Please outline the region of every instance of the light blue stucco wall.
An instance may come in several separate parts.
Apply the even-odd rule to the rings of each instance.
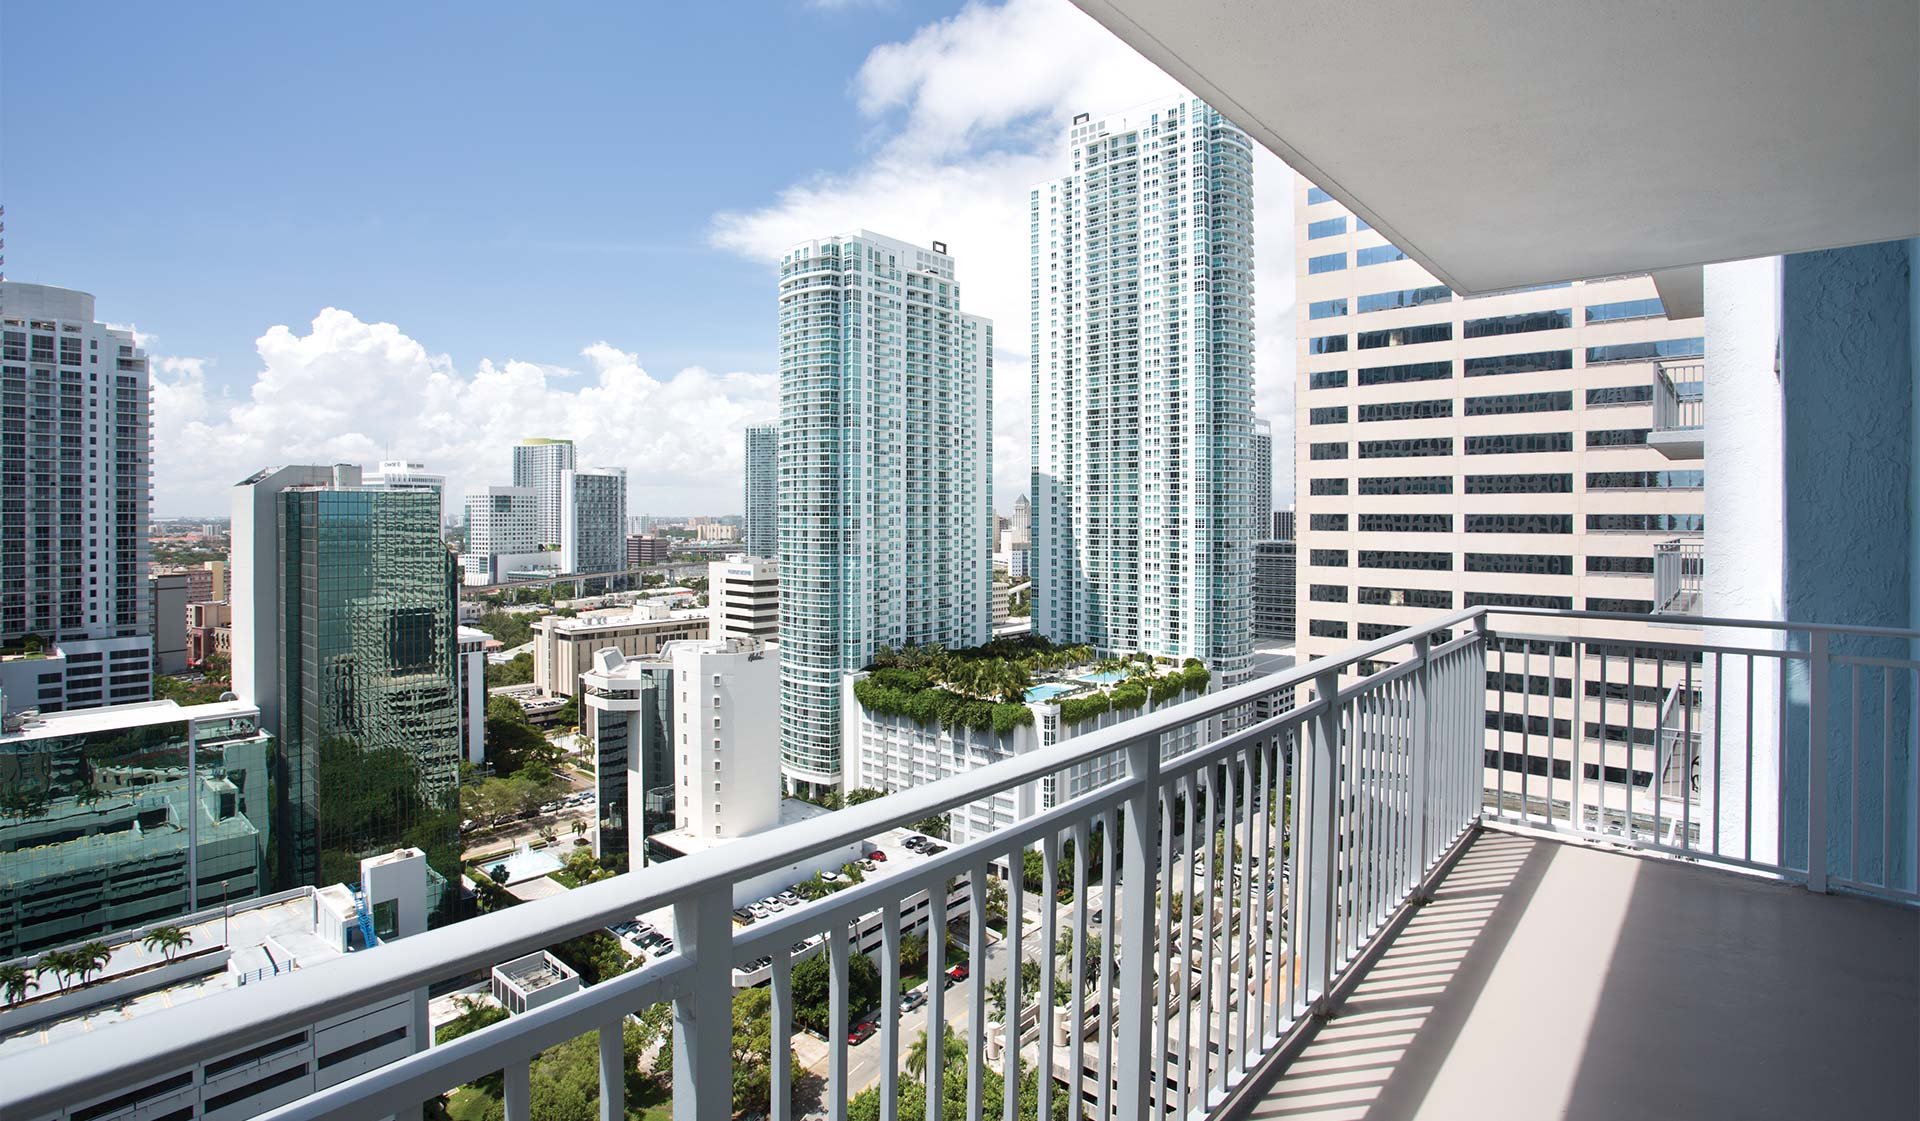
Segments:
[[[1784,397],[1785,608],[1788,621],[1907,628],[1920,608],[1920,573],[1914,564],[1920,489],[1916,371],[1914,242],[1901,241],[1787,257],[1782,270],[1781,366]],[[1828,850],[1830,866],[1843,875],[1853,866],[1851,806],[1859,799],[1861,874],[1879,876],[1883,821],[1891,821],[1895,852],[1911,852],[1908,786],[1914,781],[1910,730],[1915,687],[1910,675],[1851,665],[1836,667],[1830,684],[1837,703],[1828,706]],[[1806,854],[1809,676],[1804,662],[1788,670],[1787,811],[1784,822],[1789,851],[1796,861]],[[1904,658],[1907,643],[1857,640],[1836,641],[1835,653]],[[1882,760],[1882,727],[1893,725],[1894,758]],[[1862,697],[1857,740],[1850,703],[1856,684]],[[1894,875],[1906,879],[1906,860],[1897,860]],[[1888,684],[1893,692],[1891,707],[1881,703]]]

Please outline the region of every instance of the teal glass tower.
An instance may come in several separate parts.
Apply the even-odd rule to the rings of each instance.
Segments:
[[[926,248],[864,231],[800,244],[783,256],[780,269],[781,418],[779,432],[779,524],[782,770],[790,783],[836,788],[842,779],[841,677],[864,667],[878,648],[925,644],[961,647],[985,642],[990,631],[992,323],[961,311],[961,287],[943,242]]]
[[[237,688],[270,691],[281,749],[278,791],[287,824],[274,849],[274,878],[279,887],[356,882],[361,859],[406,845],[427,854],[436,920],[449,918],[458,869],[458,793],[461,740],[456,667],[456,562],[441,540],[437,497],[428,492],[383,490],[359,486],[358,470],[293,468],[264,473],[240,489],[262,491],[235,505],[236,584],[248,582],[245,610],[235,615],[258,626],[246,650],[236,646]]]

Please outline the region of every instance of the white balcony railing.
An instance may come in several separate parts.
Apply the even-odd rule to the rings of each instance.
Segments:
[[[1654,609],[1656,613],[1698,615],[1702,605],[1704,566],[1703,541],[1698,538],[1679,538],[1654,544]]]
[[[1471,833],[1484,825],[1545,829],[1911,903],[1916,893],[1915,662],[1909,632],[1712,620],[1652,647],[1643,616],[1507,611],[1510,629],[1477,608],[985,768],[624,876],[394,942],[370,952],[35,1049],[28,1061],[0,1060],[0,1115],[38,1121],[108,1100],[137,1105],[144,1090],[207,1058],[255,1047],[301,1025],[468,975],[658,907],[674,909],[676,952],[539,1008],[290,1102],[265,1115],[277,1119],[408,1117],[451,1088],[503,1071],[507,1118],[530,1118],[530,1063],[542,1050],[590,1032],[601,1040],[601,1116],[622,1117],[622,1024],[654,1002],[673,1003],[673,1110],[678,1121],[731,1116],[734,970],[768,958],[774,1029],[769,1059],[773,1119],[792,1121],[793,962],[824,944],[832,979],[823,1110],[838,1119],[855,1093],[849,1067],[849,927],[878,912],[883,932],[876,1086],[882,1119],[895,1118],[904,1049],[899,956],[904,902],[927,894],[934,928],[948,926],[946,885],[965,880],[969,978],[948,991],[944,938],[928,939],[925,1024],[964,1019],[968,1116],[1018,1115],[1022,1071],[1037,1068],[1040,1117],[1064,1095],[1092,1118],[1205,1117],[1228,1111],[1292,1053],[1406,918]],[[737,930],[732,920],[736,884],[1007,790],[1049,785],[1071,769],[1118,756],[1124,778],[917,864]],[[1026,851],[1042,854],[1039,892],[1007,878],[1003,952],[989,971],[986,882],[996,867],[1020,868]],[[1074,941],[1069,978],[1042,967],[1038,994],[1022,993],[1020,962],[1034,936],[1046,964],[1063,933]],[[1004,981],[1007,1009],[1065,1007],[1064,1039],[1042,1015],[988,1026],[988,985]],[[927,1118],[941,1121],[943,1048],[926,1048]],[[1004,1101],[982,1101],[991,1069],[1003,1075]],[[1061,876],[1072,879],[1072,903],[1056,904]]]
[[[1653,395],[1653,427],[1660,431],[1702,428],[1705,424],[1704,364],[1695,363],[1661,363],[1656,368]]]

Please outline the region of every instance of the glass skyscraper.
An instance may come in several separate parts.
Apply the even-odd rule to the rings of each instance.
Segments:
[[[749,555],[767,558],[777,557],[778,551],[779,426],[775,424],[751,425],[745,429],[744,546]]]
[[[863,231],[804,243],[783,256],[780,268],[781,413],[779,517],[782,769],[792,782],[837,787],[842,773],[840,694],[842,673],[863,667],[879,647],[933,644],[955,647],[982,643],[990,634],[992,324],[985,318],[963,313],[953,259],[939,241],[929,249]]]
[[[1100,121],[1079,115],[1068,129],[1071,173],[1030,193],[1032,412],[1031,564],[1034,630],[1059,642],[1092,644],[1101,651],[1201,658],[1229,685],[1248,672],[1251,654],[1251,541],[1265,530],[1256,525],[1252,401],[1253,196],[1251,140],[1198,99],[1181,96]]]
[[[273,847],[275,881],[282,886],[356,881],[361,858],[409,845],[424,850],[433,872],[437,914],[445,918],[458,872],[458,792],[461,739],[456,667],[456,564],[439,536],[437,495],[421,491],[389,491],[358,486],[358,469],[343,466],[319,482],[320,468],[291,468],[262,473],[240,489],[265,491],[236,502],[236,584],[248,583],[235,623],[259,627],[247,649],[236,646],[236,689],[271,689],[278,702],[273,716],[282,746],[278,793],[287,823]],[[241,514],[270,508],[273,520]]]

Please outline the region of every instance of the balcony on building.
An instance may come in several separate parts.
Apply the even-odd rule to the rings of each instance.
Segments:
[[[1700,362],[1671,363],[1663,362],[1655,365],[1652,390],[1652,424],[1647,443],[1672,460],[1697,460],[1704,457],[1706,438],[1705,365]]]
[[[1659,615],[1698,616],[1703,604],[1704,546],[1701,536],[1677,538],[1656,543],[1654,547],[1654,614]]]

